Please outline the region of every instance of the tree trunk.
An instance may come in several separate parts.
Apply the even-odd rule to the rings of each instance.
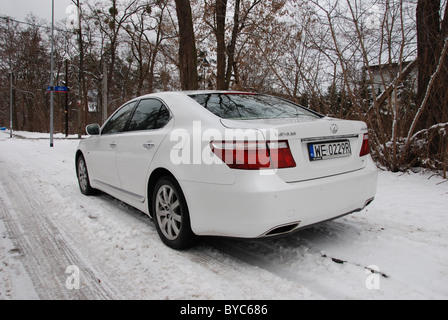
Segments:
[[[179,31],[179,65],[181,85],[182,90],[194,90],[198,89],[197,55],[195,41],[190,2],[189,0],[175,0]]]
[[[229,45],[227,49],[227,69],[225,79],[225,90],[229,89],[231,80],[232,70],[234,66],[235,61],[234,60],[236,43],[239,30],[240,26],[239,16],[240,14],[240,6],[241,0],[235,0],[234,22],[231,39]]]
[[[224,90],[228,89],[226,86],[226,57],[225,30],[225,24],[226,14],[227,0],[216,0],[215,14],[216,18],[216,28],[217,50],[217,90]]]
[[[80,5],[79,0],[77,1],[76,5],[78,9],[78,35],[79,57],[79,77],[80,95],[79,99],[81,100],[81,105],[78,112],[84,116],[77,117],[82,121],[80,121],[78,130],[79,130],[78,134],[81,135],[83,134],[83,128],[88,124],[89,120],[88,116],[89,114],[88,109],[87,88],[85,79],[84,68],[84,46],[82,36],[82,28],[81,9]],[[80,122],[83,121],[84,125]]]
[[[448,97],[446,88],[448,84],[448,63],[447,59],[440,60],[440,58],[448,28],[447,17],[441,24],[440,11],[440,0],[419,0],[417,6],[417,38],[418,82],[417,105],[421,105],[424,100],[428,90],[432,90],[427,98],[426,112],[420,117],[419,129],[427,128],[434,124],[445,121],[441,118],[447,115],[447,109]],[[432,77],[440,62],[442,67],[432,88],[427,87]]]

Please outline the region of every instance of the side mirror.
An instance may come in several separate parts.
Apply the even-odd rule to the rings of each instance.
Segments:
[[[86,126],[86,133],[89,135],[99,135],[100,131],[100,127],[98,123],[97,125],[96,123],[94,124],[90,124]]]

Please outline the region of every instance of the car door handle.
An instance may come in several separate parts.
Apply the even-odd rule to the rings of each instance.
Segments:
[[[143,147],[147,149],[151,149],[151,148],[155,147],[155,143],[151,142],[147,142],[143,144]]]
[[[118,145],[114,142],[113,142],[108,145],[112,148],[114,148]]]

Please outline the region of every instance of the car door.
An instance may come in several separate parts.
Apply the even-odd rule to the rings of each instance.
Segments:
[[[131,102],[118,109],[109,119],[102,128],[100,135],[96,136],[91,143],[88,151],[87,160],[89,167],[90,178],[96,183],[100,183],[110,187],[120,188],[120,182],[117,169],[116,160],[116,149],[119,143],[120,136],[124,131],[134,108],[137,102]]]
[[[147,176],[150,165],[154,156],[173,125],[172,116],[169,110],[162,101],[155,99],[142,99],[136,108],[129,122],[127,132],[120,135],[119,144],[116,149],[117,168],[121,183],[121,187],[126,194],[140,201],[144,201],[146,196]]]

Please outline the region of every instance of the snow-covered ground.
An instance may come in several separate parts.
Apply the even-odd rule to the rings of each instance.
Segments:
[[[50,148],[48,136],[21,132],[11,140],[7,132],[0,132],[0,299],[273,299],[448,299],[448,182],[430,173],[395,174],[380,171],[377,196],[374,202],[363,211],[301,231],[280,239],[246,240],[203,238],[195,248],[179,252],[162,245],[151,219],[140,212],[104,194],[91,197],[83,196],[79,191],[75,175],[74,154],[78,141],[55,134],[54,148]]]

